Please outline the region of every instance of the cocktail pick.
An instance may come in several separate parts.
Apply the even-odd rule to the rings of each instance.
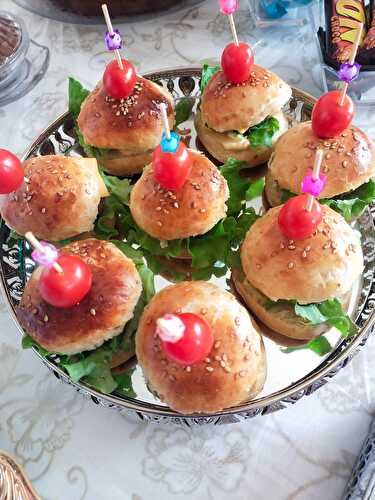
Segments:
[[[44,267],[39,280],[39,290],[42,297],[48,304],[58,308],[70,308],[81,302],[91,289],[93,278],[91,268],[77,255],[59,255],[57,248],[50,244],[45,242],[41,242],[34,236],[32,232],[26,232],[25,237],[35,249],[32,253],[32,258]]]
[[[105,37],[106,46],[109,51],[114,51],[119,67],[123,70],[124,69],[122,60],[120,50],[122,46],[122,41],[121,36],[118,30],[114,30],[110,17],[107,5],[102,3],[102,9],[103,13],[106,23],[108,31]]]
[[[322,162],[324,154],[322,150],[317,150],[315,157],[314,165],[312,170],[310,169],[305,177],[302,182],[301,188],[302,192],[308,194],[308,200],[306,206],[307,211],[311,212],[313,205],[314,199],[318,197],[323,190],[326,184],[327,176],[321,173],[320,172]]]
[[[192,163],[192,159],[188,149],[181,140],[178,134],[170,131],[167,113],[167,107],[165,103],[161,103],[159,107],[164,128],[162,139],[158,147],[154,150],[152,163],[153,165],[154,176],[157,181],[163,188],[174,191],[182,188],[190,174]]]
[[[167,356],[177,363],[184,365],[190,365],[201,362],[209,355],[214,343],[214,337],[210,325],[199,315],[192,313],[183,313],[179,314],[166,314],[156,321],[157,326],[155,333],[160,337],[162,346]]]
[[[301,240],[310,237],[317,229],[323,217],[324,211],[324,207],[314,198],[318,197],[324,188],[326,180],[326,176],[320,173],[320,169],[323,157],[323,150],[317,150],[314,164],[314,168],[309,170],[308,174],[303,181],[301,187],[303,194],[290,198],[282,207],[279,213],[278,220],[278,224],[281,231],[286,237],[292,240]]]
[[[25,237],[29,242],[33,246],[34,250],[31,255],[34,261],[42,265],[47,268],[53,267],[58,273],[63,273],[63,269],[57,262],[59,255],[58,251],[56,247],[46,242],[40,241],[34,236],[32,232],[26,232]]]
[[[344,85],[340,95],[339,104],[341,106],[343,106],[345,99],[349,84],[357,77],[359,73],[360,65],[356,64],[355,60],[359,46],[362,37],[363,29],[363,24],[360,24],[358,29],[356,38],[353,45],[350,58],[348,63],[342,64],[338,73],[339,78],[344,81]]]
[[[221,13],[227,15],[235,44],[238,46],[239,44],[236,28],[233,15],[236,10],[237,10],[238,6],[238,1],[236,0],[219,0],[220,8]]]

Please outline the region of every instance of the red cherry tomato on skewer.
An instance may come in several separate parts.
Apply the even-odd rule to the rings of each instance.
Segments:
[[[153,166],[155,179],[163,188],[174,191],[182,188],[190,174],[192,163],[192,159],[187,148],[184,143],[180,141],[176,152],[164,152],[160,144],[154,151],[153,156]]]
[[[342,91],[336,90],[328,92],[320,97],[314,106],[312,114],[312,128],[315,135],[322,138],[332,138],[340,135],[343,131],[349,127],[354,115],[354,105],[350,97],[346,95],[342,107],[339,103]]]
[[[308,198],[308,194],[303,194],[289,199],[283,206],[279,213],[278,222],[280,229],[287,238],[294,240],[299,240],[307,238],[315,232],[324,215],[324,208],[314,199],[312,210],[309,213],[306,209]]]
[[[111,61],[106,68],[103,77],[103,82],[106,93],[111,97],[117,100],[125,99],[131,95],[136,84],[137,78],[136,72],[134,66],[128,61],[122,58],[123,69],[120,68],[116,60]]]
[[[239,43],[238,47],[236,43],[232,43],[227,45],[222,54],[221,63],[223,70],[228,80],[233,83],[236,84],[242,83],[248,80],[254,63],[254,56],[252,48],[247,43]]]
[[[86,296],[90,289],[92,284],[92,272],[90,268],[80,257],[72,255],[63,255],[58,258],[56,262],[62,267],[64,273],[60,273],[52,267],[43,270],[40,280],[40,292],[44,300],[48,303],[59,308],[69,308],[77,304]]]
[[[161,340],[162,345],[167,355],[174,361],[180,364],[189,365],[201,362],[207,357],[213,347],[214,337],[210,327],[206,321],[201,317],[192,313],[183,313],[175,315],[182,321],[185,328],[183,335],[177,342],[172,342]]]
[[[15,155],[8,151],[4,149],[0,149],[0,194],[8,194],[12,192],[17,190],[22,184],[24,179],[24,171],[22,165],[20,161]]]

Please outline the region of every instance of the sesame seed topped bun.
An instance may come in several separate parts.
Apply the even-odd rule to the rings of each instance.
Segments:
[[[80,256],[91,269],[93,277],[92,286],[88,294],[79,304],[67,309],[56,308],[47,303],[42,299],[39,289],[39,283],[43,268],[37,266],[27,283],[17,314],[19,320],[23,328],[37,343],[50,352],[65,354],[74,354],[98,348],[106,341],[118,335],[122,332],[125,325],[134,315],[134,309],[140,297],[142,289],[141,280],[133,262],[111,243],[94,239],[88,239],[75,242],[60,249],[62,256],[71,254]]]
[[[23,163],[25,178],[24,182],[17,191],[3,197],[1,201],[1,213],[8,226],[23,236],[28,231],[32,231],[36,237],[50,241],[57,241],[72,237],[92,230],[98,213],[98,208],[101,196],[106,196],[108,193],[99,174],[96,159],[78,158],[50,155],[52,156],[40,156],[28,159]]]
[[[83,103],[78,119],[78,125],[86,144],[108,150],[103,153],[103,165],[105,170],[116,175],[125,175],[141,171],[143,166],[150,161],[152,152],[159,143],[164,129],[159,108],[159,103],[166,103],[169,125],[173,129],[174,121],[173,98],[167,90],[153,82],[139,76],[133,94],[123,102],[117,101],[107,96],[101,81]]]
[[[167,287],[154,296],[142,315],[136,336],[136,354],[145,376],[151,387],[163,401],[176,411],[187,414],[198,413],[212,413],[235,405],[256,396],[263,387],[266,374],[266,359],[262,339],[255,324],[246,310],[231,294],[220,289],[213,284],[201,281],[181,283]],[[188,366],[175,363],[165,354],[159,338],[155,333],[157,319],[167,313],[183,313],[184,311],[202,316],[208,323],[214,336],[214,345],[211,352],[205,361]]]
[[[275,74],[259,66],[254,65],[249,79],[241,84],[233,84],[228,81],[223,71],[217,71],[209,81],[203,92],[201,103],[202,122],[210,128],[218,132],[238,131],[242,133],[251,127],[258,124],[266,118],[279,112],[284,105],[288,102],[292,94],[291,88]]]
[[[194,236],[206,233],[225,216],[227,208],[225,203],[229,196],[228,186],[224,178],[210,160],[197,151],[188,150],[193,159],[191,172],[189,177],[182,188],[176,191],[168,191],[162,188],[155,179],[152,164],[146,167],[141,177],[133,187],[130,199],[130,208],[133,218],[140,228],[155,238],[162,240],[172,240]]]
[[[303,122],[288,130],[278,141],[269,162],[269,170],[266,181],[266,194],[270,205],[275,206],[281,203],[281,188],[296,194],[300,193],[302,181],[308,169],[312,168],[316,150],[323,149],[324,155],[321,172],[327,174],[327,181],[324,189],[320,194],[319,198],[331,198],[352,191],[368,181],[375,174],[375,144],[360,129],[352,125],[339,136],[331,139],[319,139],[312,131],[311,122]]]
[[[352,229],[339,214],[328,207],[324,207],[325,213],[323,219],[316,232],[308,238],[298,241],[288,240],[281,231],[278,224],[278,217],[282,207],[277,207],[270,210],[251,227],[246,236],[241,249],[241,259],[243,271],[249,283],[272,301],[285,300],[296,300],[302,304],[319,302],[332,298],[340,297],[349,291],[363,270],[363,256],[360,242]]]

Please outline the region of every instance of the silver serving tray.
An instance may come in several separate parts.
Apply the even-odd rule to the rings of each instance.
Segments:
[[[356,226],[361,236],[365,262],[365,268],[360,282],[353,293],[350,310],[353,318],[360,327],[357,335],[349,339],[342,339],[336,330],[329,331],[328,338],[335,347],[332,352],[322,359],[310,351],[298,351],[291,354],[282,353],[279,346],[286,341],[268,334],[265,338],[265,344],[268,362],[268,378],[264,389],[255,399],[212,415],[180,415],[160,402],[148,389],[139,367],[134,360],[135,371],[132,376],[133,387],[138,397],[130,398],[114,394],[104,395],[83,384],[73,383],[56,361],[39,358],[55,375],[58,379],[71,385],[96,404],[117,409],[122,411],[135,412],[142,420],[188,424],[227,423],[240,421],[261,414],[266,414],[283,408],[314,392],[345,366],[365,343],[375,323],[374,306],[375,302],[374,283],[375,236],[374,220],[375,208],[364,212]],[[22,295],[25,283],[34,268],[27,245],[23,241],[12,247],[7,246],[6,242],[8,231],[3,221],[0,221],[0,259],[1,287],[13,318],[21,333],[24,333],[17,320],[15,309]],[[82,154],[73,132],[73,121],[69,114],[65,113],[46,129],[31,146],[24,157],[49,154],[60,154],[74,156]],[[146,77],[167,87],[177,101],[183,97],[192,97],[198,103],[200,93],[199,88],[200,68],[178,68],[145,75]],[[297,89],[293,89],[293,97],[285,109],[291,124],[309,119],[314,101],[313,97]],[[193,148],[200,145],[196,140],[192,118],[181,126],[185,128],[185,137]],[[230,289],[230,275],[213,281],[225,289]],[[157,290],[169,283],[165,278],[158,276],[156,280]],[[261,208],[261,198],[255,201],[256,208]]]

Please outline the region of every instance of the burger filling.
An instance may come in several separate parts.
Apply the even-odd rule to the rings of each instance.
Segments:
[[[347,221],[351,221],[361,215],[365,208],[375,200],[375,179],[371,179],[367,182],[354,190],[329,199],[320,199],[319,202],[330,207],[331,208],[342,215]],[[277,185],[278,188],[281,194],[281,203],[285,203],[289,199],[297,195],[296,194]]]

